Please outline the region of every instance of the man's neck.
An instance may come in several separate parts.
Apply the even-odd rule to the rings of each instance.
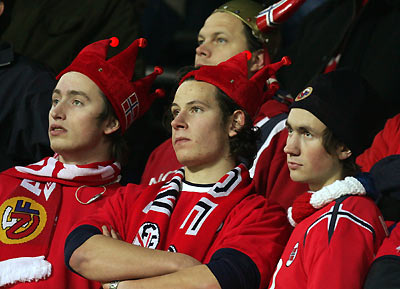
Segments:
[[[193,166],[185,166],[185,180],[192,183],[201,184],[209,184],[218,182],[225,174],[231,170],[236,166],[234,160],[229,159],[214,165],[210,166],[195,167]]]
[[[333,183],[337,180],[345,179],[344,178],[342,171],[340,171],[342,170],[338,171],[333,175],[324,181],[319,183],[308,183],[309,188],[310,190],[315,192],[323,188],[324,187],[329,185]]]
[[[102,155],[91,156],[79,157],[75,156],[77,155],[71,156],[69,156],[65,154],[60,154],[59,157],[59,161],[65,164],[81,165],[85,165],[98,162],[103,162],[108,161],[111,159],[108,154]]]

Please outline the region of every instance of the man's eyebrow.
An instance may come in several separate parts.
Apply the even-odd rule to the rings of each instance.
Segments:
[[[306,125],[300,126],[293,128],[291,124],[286,119],[285,126],[288,128],[290,128],[297,131],[303,132],[305,131],[309,132],[316,133],[314,129],[313,129],[309,126]]]
[[[299,129],[298,130],[302,131],[313,132],[315,131],[310,127],[308,126],[301,126],[297,128]]]
[[[70,96],[75,96],[80,95],[84,97],[88,100],[90,100],[89,96],[84,92],[82,91],[74,90],[70,90],[66,93]]]
[[[90,100],[89,96],[84,92],[83,91],[73,90],[69,90],[67,93],[68,96],[73,96],[80,95],[86,98],[86,99]],[[58,89],[54,89],[53,92],[53,94],[56,94],[61,95],[61,91]]]
[[[228,34],[224,31],[215,31],[217,32],[213,32],[211,35],[214,37],[219,36],[221,34],[225,34],[223,35]],[[204,38],[204,37],[200,31],[197,36],[197,38]]]
[[[194,104],[198,104],[205,105],[203,106],[209,107],[209,104],[199,100],[195,100],[185,103],[185,106],[189,106]],[[178,107],[180,106],[176,103],[172,103],[170,106],[171,108],[176,106]]]
[[[192,101],[191,101],[187,103],[186,102],[186,106],[196,104],[201,104],[205,106],[209,107],[209,104],[199,100],[194,100]]]

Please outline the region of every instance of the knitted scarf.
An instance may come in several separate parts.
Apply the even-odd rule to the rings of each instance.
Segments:
[[[19,166],[6,170],[2,175],[10,176],[16,181],[11,184],[1,184],[3,190],[0,196],[0,214],[1,218],[0,235],[0,286],[17,282],[40,280],[51,275],[51,264],[45,260],[49,249],[61,204],[62,194],[62,186],[71,186],[75,187],[88,186],[100,186],[119,181],[120,165],[111,161],[84,165],[73,165],[60,163],[55,157],[49,157],[26,167]]]
[[[363,185],[360,181],[353,177],[347,177],[343,180],[337,180],[333,183],[329,185],[324,187],[320,190],[315,192],[309,191],[302,194],[297,197],[293,203],[292,207],[288,208],[288,219],[291,225],[294,227],[303,220],[328,204],[333,201],[343,196],[348,195],[365,195],[366,191]]]
[[[195,194],[196,197],[186,197],[182,194],[191,194],[182,190],[182,183],[184,176],[184,169],[179,169],[171,180],[161,187],[156,197],[144,211],[146,215],[142,221],[142,225],[137,233],[133,242],[134,244],[149,248],[166,250],[189,254],[200,261],[204,258],[221,225],[232,209],[236,205],[251,192],[250,180],[248,170],[241,164],[230,171],[225,175],[207,191]],[[163,236],[165,238],[149,238],[150,232],[154,235]],[[174,209],[179,201],[179,210],[174,211]]]

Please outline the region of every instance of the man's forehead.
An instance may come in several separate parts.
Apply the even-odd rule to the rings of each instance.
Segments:
[[[185,80],[179,87],[175,95],[174,103],[188,103],[196,100],[206,102],[213,101],[217,92],[217,88],[213,85],[206,82],[194,80]]]
[[[241,20],[234,16],[224,12],[215,12],[208,17],[205,22],[199,33],[199,34],[207,32],[210,33],[215,33],[215,31],[228,32],[241,32],[243,29],[243,24]]]
[[[74,90],[81,91],[86,91],[95,90],[99,89],[98,85],[92,80],[87,76],[79,72],[72,71],[65,74],[61,77],[57,83],[56,88],[62,91]]]
[[[320,131],[324,130],[326,127],[324,123],[320,121],[317,117],[310,112],[306,110],[298,108],[293,108],[290,112],[287,121],[287,123],[290,127],[295,128],[305,128]]]
[[[58,94],[58,95],[71,97],[80,95],[90,100],[97,98],[104,98],[103,94],[101,90],[95,82],[85,75],[81,73],[73,71],[74,72],[69,72],[63,75],[58,82],[54,90],[53,89],[53,94]]]

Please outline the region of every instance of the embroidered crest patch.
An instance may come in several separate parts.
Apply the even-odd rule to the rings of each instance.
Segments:
[[[307,97],[312,94],[313,89],[312,87],[308,87],[306,88],[300,93],[296,96],[295,101],[299,101],[306,98]]]
[[[6,244],[21,244],[35,239],[42,231],[45,226],[47,219],[47,214],[43,206],[30,198],[24,197],[14,197],[6,200],[0,207],[1,226],[0,229],[0,241]]]
[[[160,239],[160,231],[158,225],[154,223],[146,222],[142,224],[142,225],[139,229],[139,230],[134,239],[133,244],[136,245],[152,249],[156,249],[159,243]]]

